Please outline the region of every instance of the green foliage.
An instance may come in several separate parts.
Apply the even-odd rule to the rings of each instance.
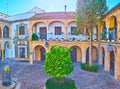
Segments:
[[[32,41],[37,40],[39,39],[37,35],[34,33],[32,35]]]
[[[106,0],[78,0],[77,5],[76,15],[77,23],[76,21],[77,25],[79,31],[80,29],[80,32],[83,32],[85,27],[86,28],[87,28],[91,30],[98,22],[100,23],[104,22],[102,20],[104,16],[104,15],[108,8],[107,8],[106,4]]]
[[[97,72],[99,68],[98,65],[94,65],[93,63],[90,67],[88,63],[82,63],[81,66],[82,69],[92,72]]]
[[[108,33],[105,31],[104,31],[100,34],[105,35]]]
[[[53,46],[50,51],[46,54],[46,59],[44,65],[44,69],[46,73],[52,76],[60,78],[64,76],[66,76],[70,74],[73,70],[72,60],[71,59],[69,54],[70,52],[70,48],[66,48],[61,46]]]
[[[63,81],[61,85],[59,83],[59,79],[57,78],[51,78],[47,80],[46,85],[46,89],[77,89],[75,86],[75,82],[72,80],[68,78],[64,78],[62,79]]]

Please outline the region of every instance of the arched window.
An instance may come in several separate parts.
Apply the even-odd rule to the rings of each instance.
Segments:
[[[3,37],[5,38],[9,38],[9,30],[7,26],[5,26],[3,30]]]
[[[25,26],[24,25],[20,25],[19,28],[19,35],[25,35]]]

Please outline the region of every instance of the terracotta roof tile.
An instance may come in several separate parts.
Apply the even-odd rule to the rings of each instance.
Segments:
[[[32,19],[30,20],[39,19],[44,19],[57,18],[75,18],[75,12],[44,12],[46,13],[37,14],[29,19]]]

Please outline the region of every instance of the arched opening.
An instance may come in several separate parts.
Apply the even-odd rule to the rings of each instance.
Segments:
[[[65,36],[65,27],[63,22],[59,21],[53,21],[49,24],[48,28],[48,32],[49,36],[48,34],[48,39],[55,39],[53,40],[58,39],[62,39],[63,38],[64,40]]]
[[[103,67],[104,69],[105,61],[105,51],[103,47],[102,48],[102,61]]]
[[[35,33],[39,38],[40,39],[47,39],[47,28],[44,22],[37,22],[39,23],[35,23],[32,28],[32,33]]]
[[[107,23],[103,22],[103,26],[102,33],[102,39],[106,39],[107,37],[107,31],[106,24]]]
[[[96,25],[93,29],[93,40],[98,40],[98,26]]]
[[[6,25],[3,29],[3,37],[5,38],[9,38],[9,29]]]
[[[81,49],[77,46],[72,46],[70,53],[71,58],[73,62],[77,62],[75,61],[81,62],[82,60],[82,53]]]
[[[75,21],[71,22],[69,22],[68,25],[67,29],[68,27],[68,39],[73,39],[71,40],[77,39],[78,39],[78,40],[82,38],[82,35],[79,34],[77,28]]]
[[[109,37],[110,41],[113,40],[117,41],[117,20],[115,16],[111,16],[109,19]]]
[[[34,61],[44,61],[45,59],[46,58],[44,53],[46,53],[45,48],[43,46],[39,45],[35,47],[34,50],[34,54],[33,58],[34,56]]]
[[[10,45],[10,44],[7,40],[4,45],[4,57],[6,58],[10,58],[11,57],[11,53],[10,50],[11,52]]]
[[[94,46],[92,46],[92,61],[94,64],[98,64],[98,49]],[[89,63],[89,46],[86,51],[86,62]]]
[[[115,58],[114,51],[111,51],[110,54],[110,74],[114,75],[115,62]]]

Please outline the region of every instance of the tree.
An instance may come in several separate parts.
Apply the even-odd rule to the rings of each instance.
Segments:
[[[37,40],[39,39],[37,35],[34,33],[32,35],[32,41]]]
[[[82,29],[87,28],[88,30],[89,36],[90,40],[89,38],[90,43],[89,48],[89,65],[92,65],[92,31],[94,26],[95,28],[96,24],[101,23],[106,11],[107,11],[106,0],[78,0],[77,4],[76,17],[77,21],[76,21],[78,29],[80,33],[83,33],[84,30]]]
[[[50,51],[46,54],[46,59],[44,65],[44,69],[46,73],[54,77],[59,78],[59,83],[62,84],[62,77],[64,76],[68,76],[66,75],[72,74],[70,73],[74,70],[73,69],[72,61],[69,54],[70,52],[70,48],[68,48],[60,46],[53,46]]]

